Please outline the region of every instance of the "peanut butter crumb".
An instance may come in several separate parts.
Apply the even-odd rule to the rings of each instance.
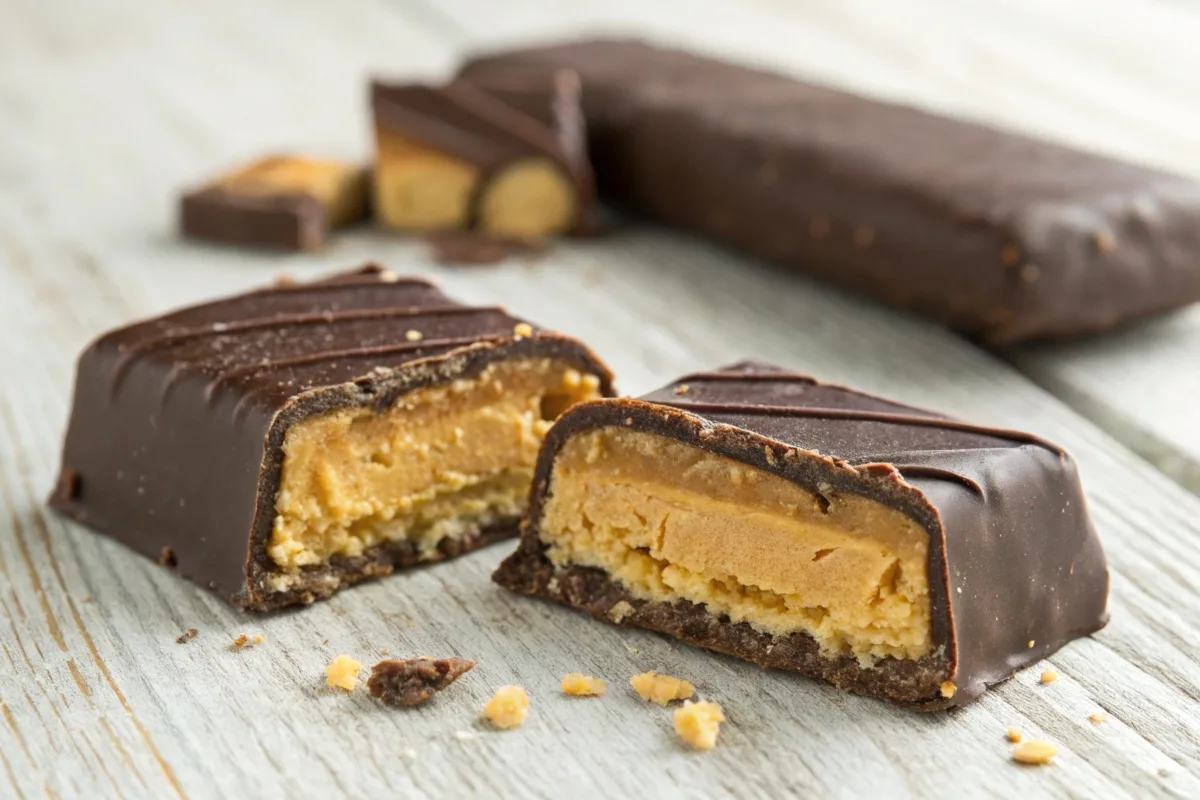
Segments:
[[[616,623],[620,623],[624,618],[634,611],[633,606],[626,601],[622,600],[614,604],[608,611],[608,615],[611,620]]]
[[[603,680],[577,673],[570,673],[562,678],[561,689],[565,694],[575,696],[603,696],[606,692],[606,685]]]
[[[1007,266],[1014,267],[1020,263],[1022,256],[1021,249],[1016,244],[1010,244],[1003,247],[1001,251],[1001,262]]]
[[[951,698],[957,693],[957,687],[952,681],[944,681],[940,688],[941,695],[946,698]]]
[[[653,702],[664,707],[674,700],[686,700],[694,696],[694,687],[690,682],[666,675],[658,675],[654,670],[631,677],[630,682],[632,687],[644,701]]]
[[[262,635],[256,635],[254,638],[254,644],[262,644],[264,639]]]
[[[687,701],[674,712],[673,719],[675,731],[689,746],[699,750],[710,750],[715,746],[719,732],[721,722],[725,721],[725,717],[719,705],[708,701],[693,702]]]
[[[406,340],[412,342],[416,342],[423,339],[423,335],[419,330],[411,329],[405,332],[405,336]]]
[[[1010,727],[1007,732],[1007,739],[1013,743],[1020,743],[1023,739],[1023,734],[1017,727]]]
[[[1033,648],[1035,645],[1035,640],[1029,640],[1027,644],[1028,649],[1029,648]]]
[[[1021,763],[1035,765],[1045,765],[1058,755],[1058,749],[1056,745],[1042,740],[1028,740],[1018,745],[1012,752],[1012,759]]]
[[[233,645],[236,648],[241,648],[246,646],[249,640],[247,634],[241,634],[234,640]]]
[[[1091,723],[1099,725],[1107,723],[1109,719],[1107,714],[1100,712],[1090,715],[1088,718]]]
[[[685,384],[682,384],[674,388],[673,393],[678,396],[687,394],[690,389],[689,385]]]
[[[358,661],[346,655],[339,655],[329,665],[326,670],[326,682],[327,686],[340,688],[349,691],[353,691],[357,685],[362,664]]]
[[[1058,677],[1057,671],[1052,669],[1048,669],[1041,672],[1040,681],[1043,684],[1049,684],[1057,681]]]
[[[175,640],[179,644],[183,644],[197,636],[198,632],[196,628],[189,628]]]
[[[378,272],[378,277],[381,282],[390,283],[395,283],[400,280],[400,276],[391,270],[387,269],[384,269]]]
[[[529,706],[529,700],[526,691],[520,686],[509,685],[500,687],[484,708],[484,714],[492,724],[501,729],[510,729],[518,727],[524,723],[528,714]]]
[[[514,335],[519,338],[527,338],[532,336],[534,331],[530,324],[522,322],[515,325],[514,328]]]

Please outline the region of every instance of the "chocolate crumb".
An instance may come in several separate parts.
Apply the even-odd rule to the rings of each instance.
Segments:
[[[189,628],[175,640],[177,644],[184,644],[197,636],[198,632],[196,628]]]
[[[168,547],[164,547],[161,552],[159,562],[163,566],[174,569],[177,565],[177,560],[172,548]]]
[[[397,707],[410,707],[418,705],[430,699],[434,693],[444,689],[475,666],[475,662],[467,659],[457,658],[436,659],[428,657],[406,660],[383,660],[373,666],[368,683],[368,689],[371,695],[385,704]]]
[[[1001,249],[1001,260],[1004,265],[1011,267],[1015,267],[1019,265],[1022,259],[1022,255],[1020,247],[1014,244],[1008,244]]]
[[[78,497],[81,484],[81,481],[78,473],[75,469],[68,467],[64,467],[60,475],[58,491],[59,496],[67,500],[72,500]]]
[[[483,266],[494,265],[514,256],[538,257],[546,251],[548,245],[543,241],[496,237],[469,231],[451,231],[428,234],[423,238],[430,247],[432,258],[441,265]]]

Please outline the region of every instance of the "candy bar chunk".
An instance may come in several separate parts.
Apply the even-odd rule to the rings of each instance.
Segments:
[[[574,402],[611,394],[610,372],[583,344],[513,318],[503,308],[463,306],[428,282],[369,267],[316,282],[277,286],[182,310],[111,332],[87,347],[79,362],[74,402],[64,448],[62,475],[50,501],[60,512],[155,559],[250,610],[266,610],[325,598],[340,588],[409,565],[452,557],[513,534],[524,510],[540,441],[554,418]]]
[[[366,217],[368,193],[367,171],[357,164],[295,156],[272,156],[255,162],[184,194],[181,200],[181,228],[184,236],[225,244],[286,250],[315,250],[325,245],[330,229],[343,226]]]
[[[1089,334],[1200,300],[1200,182],[978,124],[876,100],[686,52],[631,41],[595,40],[504,52],[471,60],[460,74],[474,81],[516,70],[575,70],[581,78],[584,112],[601,195],[634,213],[691,231],[744,252],[936,320],[991,345]]]
[[[966,704],[989,687],[1105,625],[1108,578],[1105,557],[1089,518],[1074,464],[1062,450],[1029,434],[974,425],[771,367],[745,363],[688,377],[640,399],[601,400],[576,405],[549,432],[539,458],[528,520],[519,548],[496,571],[493,579],[514,591],[563,603],[600,619],[659,632],[752,662],[829,681],[842,689],[926,711]]]
[[[552,72],[531,83],[510,77],[478,85],[460,80],[444,86],[372,84],[372,98],[376,135],[375,204],[377,220],[386,227],[409,231],[475,230],[500,237],[535,239],[575,230],[586,224],[592,191],[578,100],[578,82]]]

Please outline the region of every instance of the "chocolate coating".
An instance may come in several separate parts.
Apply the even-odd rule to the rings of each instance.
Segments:
[[[504,167],[522,159],[539,156],[549,159],[561,169],[575,190],[578,209],[576,228],[584,231],[590,223],[590,208],[594,195],[594,180],[586,148],[578,80],[569,71],[502,72],[481,81],[457,80],[443,86],[373,82],[371,86],[371,104],[377,127],[419,141],[428,147],[454,156],[482,170],[481,192],[490,177]]]
[[[319,200],[306,194],[262,194],[246,193],[230,187],[208,186],[184,194],[180,201],[180,230],[185,236],[210,242],[290,251],[319,249],[326,243],[328,225],[327,214]]]
[[[1142,167],[904,106],[877,101],[716,60],[636,42],[598,40],[507,52],[470,60],[461,73],[473,79],[511,69],[574,69],[582,77],[590,147],[602,194],[637,212],[888,303],[923,314],[992,345],[1091,333],[1200,300],[1200,183]]]
[[[269,288],[189,308],[113,331],[93,342],[79,358],[74,404],[64,446],[62,475],[49,501],[55,509],[153,559],[169,551],[176,572],[250,610],[264,610],[313,600],[331,594],[339,576],[346,583],[383,575],[417,560],[416,544],[402,541],[370,549],[362,556],[304,570],[304,584],[287,593],[268,593],[265,581],[275,567],[267,553],[280,481],[283,440],[290,426],[335,409],[366,405],[382,412],[413,389],[477,375],[491,363],[516,357],[553,357],[600,377],[604,394],[612,395],[610,372],[587,348],[573,339],[541,330],[526,338],[513,335],[518,320],[499,307],[467,307],[446,297],[437,287],[421,279],[401,278],[372,265],[322,281]],[[453,556],[514,533],[510,524],[441,543],[441,556]],[[406,340],[405,330],[418,325],[426,337],[416,342]]]
[[[963,705],[1019,669],[1050,655],[1071,640],[1098,630],[1107,622],[1108,572],[1101,544],[1091,524],[1073,460],[1060,449],[1029,434],[974,425],[768,366],[749,363],[685,377],[642,398],[595,401],[575,406],[561,417],[545,439],[537,469],[529,516],[518,551],[499,566],[494,580],[513,590],[551,599],[624,624],[651,629],[768,667],[787,669],[833,682],[840,687],[923,710]],[[546,558],[538,530],[543,504],[554,488],[551,482],[556,454],[573,435],[606,426],[624,426],[670,438],[788,479],[810,492],[855,494],[897,509],[921,524],[930,536],[928,579],[931,605],[933,650],[917,662],[885,658],[869,669],[850,657],[825,658],[807,632],[776,637],[708,613],[702,605],[642,601],[597,569],[578,567],[557,570]],[[633,610],[617,615],[613,605],[625,600]],[[940,690],[946,681],[957,689],[950,698]]]

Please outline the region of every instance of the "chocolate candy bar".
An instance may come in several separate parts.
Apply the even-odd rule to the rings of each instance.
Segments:
[[[325,245],[329,230],[361,219],[366,215],[368,194],[367,172],[360,165],[292,156],[272,156],[255,162],[183,195],[180,207],[180,228],[185,236],[218,243],[289,250],[315,250]]]
[[[632,210],[896,306],[921,313],[991,345],[1086,334],[1200,300],[1200,183],[1141,167],[903,106],[880,102],[707,58],[629,41],[587,41],[499,54],[470,61],[462,73],[472,79],[511,69],[574,69],[581,76],[590,147],[602,194]]]
[[[974,425],[768,366],[743,364],[686,377],[640,399],[603,400],[576,405],[559,419],[542,444],[528,519],[518,551],[501,564],[493,579],[512,590],[569,605],[598,618],[656,631],[758,664],[826,680],[841,688],[927,711],[965,704],[989,687],[1105,625],[1108,582],[1105,557],[1092,527],[1074,464],[1060,448],[1028,434]]]
[[[50,502],[59,511],[255,611],[311,602],[358,581],[388,574],[399,567],[451,557],[511,535],[525,507],[537,449],[550,421],[575,401],[611,394],[610,372],[584,345],[570,338],[536,329],[497,307],[471,307],[454,302],[430,283],[369,267],[314,283],[282,285],[182,310],[111,332],[90,345],[80,358],[61,476]]]
[[[377,143],[375,202],[377,220],[386,227],[409,231],[476,230],[501,237],[538,238],[586,227],[593,190],[579,107],[578,81],[571,73],[547,72],[532,79],[507,71],[479,83],[459,81],[443,86],[372,84],[372,97]]]

